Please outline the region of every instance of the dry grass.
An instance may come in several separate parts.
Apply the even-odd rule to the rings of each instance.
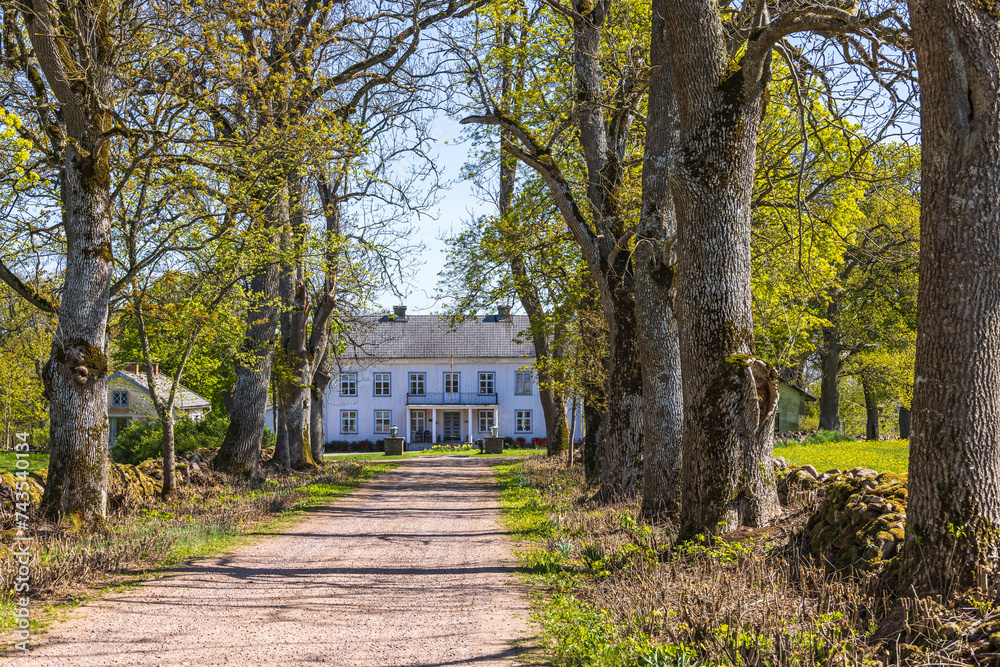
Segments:
[[[260,528],[284,512],[329,501],[348,492],[365,479],[389,467],[385,465],[349,461],[330,464],[320,471],[273,475],[262,484],[250,484],[213,473],[204,477],[205,484],[184,485],[170,502],[153,499],[132,498],[114,507],[104,532],[92,534],[78,532],[69,521],[57,526],[32,516],[29,533],[33,557],[30,567],[30,595],[33,602],[60,602],[91,594],[95,588],[120,584],[146,572],[186,560],[215,553],[234,544],[252,529]],[[0,551],[0,608],[9,605],[18,565],[17,560],[11,556],[9,541]]]
[[[539,496],[536,505],[545,509],[549,531],[536,550],[525,553],[521,561],[538,575],[535,584],[548,592],[537,609],[555,664],[647,665],[686,664],[771,665],[994,664],[988,635],[1000,627],[989,603],[976,608],[940,607],[934,618],[922,624],[938,630],[893,632],[887,619],[899,616],[901,605],[883,583],[879,573],[837,574],[810,556],[803,527],[817,504],[813,493],[798,494],[775,527],[735,533],[713,543],[675,545],[673,525],[644,525],[639,519],[638,502],[599,506],[591,503],[578,471],[567,471],[563,463],[537,458],[522,463],[521,471]],[[564,612],[568,600],[580,608],[571,614]],[[583,626],[606,623],[600,632]],[[958,630],[941,630],[951,620]],[[987,660],[977,662],[974,650]]]

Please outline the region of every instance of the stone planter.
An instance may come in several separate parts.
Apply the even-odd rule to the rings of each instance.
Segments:
[[[402,455],[404,451],[404,438],[398,437],[384,437],[385,449],[385,455],[387,456]]]
[[[498,454],[503,453],[504,438],[500,437],[485,437],[484,453],[489,454]]]

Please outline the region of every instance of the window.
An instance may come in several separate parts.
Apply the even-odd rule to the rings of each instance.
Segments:
[[[374,396],[390,396],[391,392],[390,373],[374,373]]]
[[[529,410],[522,411],[520,410],[515,413],[516,418],[515,431],[519,433],[527,433],[532,431],[532,412]]]
[[[494,410],[479,410],[479,432],[485,433],[489,432],[490,428],[494,426]]]
[[[127,407],[129,404],[128,399],[129,391],[113,391],[112,400],[112,406]]]
[[[425,395],[425,373],[409,373],[409,394],[421,396]]]
[[[375,413],[375,433],[389,433],[391,425],[391,411],[387,410],[377,410]]]
[[[423,432],[426,428],[425,410],[411,410],[410,414],[411,437]]]
[[[459,393],[459,381],[460,373],[444,373],[444,389],[445,393]]]
[[[357,410],[341,410],[341,433],[357,433]]]
[[[516,371],[516,384],[515,395],[531,395],[532,391],[531,371]]]
[[[119,434],[126,429],[127,429],[131,422],[131,418],[119,417],[112,417],[109,421],[110,425],[109,430],[109,440],[111,444],[115,443]]]
[[[340,381],[341,387],[340,394],[343,396],[357,396],[357,373],[342,373],[340,376]]]
[[[495,394],[495,373],[491,372],[479,372],[479,394]]]

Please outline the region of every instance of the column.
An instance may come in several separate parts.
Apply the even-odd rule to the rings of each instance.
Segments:
[[[473,409],[468,407],[468,442],[471,444],[473,441],[473,431],[474,427],[473,414]]]
[[[405,408],[405,416],[406,424],[405,422],[406,443],[410,443],[412,439],[411,436],[411,421],[410,408]]]
[[[436,408],[431,408],[430,412],[431,416],[431,445],[433,446],[437,441],[437,433]]]

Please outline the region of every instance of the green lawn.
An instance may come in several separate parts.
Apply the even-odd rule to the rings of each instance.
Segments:
[[[861,441],[822,443],[803,445],[795,444],[774,448],[774,456],[784,458],[789,464],[796,465],[812,464],[820,473],[835,468],[845,470],[860,466],[880,472],[889,471],[902,474],[908,472],[908,440],[892,440],[875,442]]]
[[[471,450],[457,451],[434,451],[426,450],[419,452],[407,452],[401,456],[387,456],[379,452],[342,455],[334,455],[326,454],[325,461],[348,460],[352,459],[361,460],[394,460],[420,458],[439,456],[468,456],[476,458],[517,457],[547,454],[545,449],[514,449],[506,450],[501,454],[480,454],[477,448]]]
[[[29,465],[28,470],[31,471],[48,468],[49,464],[49,455],[41,453],[29,453],[28,457]],[[17,458],[15,452],[0,452],[0,470],[5,470],[15,472],[19,469],[15,466]]]

